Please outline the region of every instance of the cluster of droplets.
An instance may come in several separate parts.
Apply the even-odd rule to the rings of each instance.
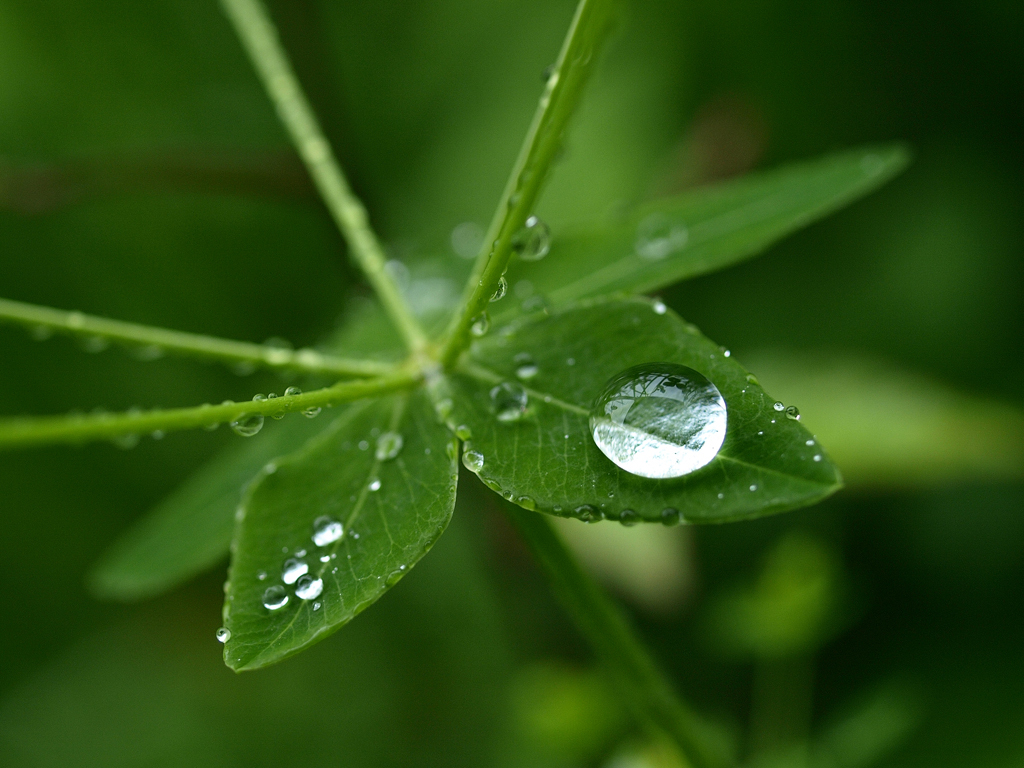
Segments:
[[[241,437],[253,437],[261,431],[265,423],[265,416],[261,413],[243,413],[230,422],[231,429]],[[274,393],[268,395],[258,394],[253,396],[253,402],[264,403],[279,399],[279,396]],[[308,418],[315,418],[322,410],[320,406],[310,406],[301,410],[302,414]],[[284,418],[289,409],[283,403],[280,408],[270,413],[271,418],[278,420]],[[290,386],[283,392],[283,397],[294,397],[302,394],[301,390],[294,386]],[[225,401],[225,404],[230,404],[230,401]]]

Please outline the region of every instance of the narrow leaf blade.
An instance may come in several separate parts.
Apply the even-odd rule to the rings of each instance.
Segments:
[[[719,522],[749,518],[815,503],[840,487],[839,474],[813,436],[796,420],[787,418],[745,369],[719,347],[661,305],[641,299],[587,301],[550,316],[531,315],[493,333],[473,346],[468,360],[446,380],[453,403],[448,422],[461,435],[470,434],[464,448],[482,457],[482,467],[471,466],[486,484],[522,506],[565,516],[619,518],[628,509],[645,521],[677,522],[676,510],[685,522]],[[589,430],[589,409],[610,378],[632,366],[652,362],[677,363],[699,371],[718,387],[728,407],[728,429],[722,449],[708,465],[684,477],[664,480],[644,479],[617,468],[595,445]],[[516,381],[523,355],[529,355],[537,371],[524,383],[529,397],[526,414],[516,421],[496,420],[490,393],[497,384]]]
[[[237,526],[223,617],[231,635],[225,649],[225,662],[236,671],[253,669],[277,662],[328,636],[371,604],[410,570],[431,547],[448,524],[454,506],[457,474],[450,433],[439,423],[425,390],[358,404],[303,450],[281,461],[272,472],[263,472],[243,500],[244,516]],[[284,583],[281,570],[287,558],[299,558],[308,565],[308,577],[322,580],[322,593],[304,600],[295,592],[300,582]],[[343,525],[342,537],[319,547],[312,539],[315,519],[326,515]],[[403,437],[400,451],[391,459],[378,458],[376,440],[389,432]],[[264,593],[270,586],[286,589],[288,604],[273,611],[264,606]]]
[[[682,280],[720,269],[757,254],[774,242],[873,191],[905,168],[910,159],[907,151],[901,146],[861,148],[745,177],[645,205],[624,222],[554,239],[550,253],[543,261],[515,264],[510,274],[514,281],[529,280],[534,291],[558,306],[569,301],[611,293],[641,293],[657,290]]]

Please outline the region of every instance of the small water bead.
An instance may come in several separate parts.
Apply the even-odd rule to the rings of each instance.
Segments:
[[[326,555],[323,555],[318,558],[321,563],[326,563],[330,561],[331,559],[331,555],[324,554]]]
[[[342,538],[344,532],[342,524],[338,521],[328,516],[320,516],[314,520],[312,540],[319,547],[323,547],[335,542]]]
[[[536,216],[530,216],[512,239],[512,247],[517,256],[523,261],[538,261],[548,254],[550,247],[550,231],[547,225]]]
[[[656,212],[643,219],[638,226],[635,246],[635,250],[641,257],[652,260],[660,260],[684,248],[687,243],[689,235],[687,227],[683,223],[673,221],[663,213]]]
[[[290,558],[284,562],[282,569],[282,579],[285,584],[293,584],[302,576],[308,573],[308,564],[297,558]]]
[[[230,422],[231,429],[237,434],[243,437],[250,437],[256,435],[263,428],[265,420],[263,414],[243,414],[236,419]]]
[[[490,327],[490,322],[488,313],[484,312],[474,317],[470,330],[472,335],[479,338],[486,335]]]
[[[822,461],[822,457],[823,458],[821,454],[816,454],[812,457],[815,462],[819,462]]]
[[[752,492],[755,492],[758,488],[759,487],[755,484],[753,484],[749,486],[749,490]]]
[[[313,605],[313,611],[317,611],[322,607],[320,602],[314,602]]]
[[[631,527],[642,521],[640,515],[633,510],[629,509],[624,509],[619,516],[619,521],[621,525]]]
[[[591,523],[601,520],[603,517],[602,513],[594,507],[590,505],[582,505],[574,509],[574,515],[584,522]]]
[[[478,452],[470,450],[464,453],[462,459],[464,466],[471,471],[475,473],[480,471],[483,468],[485,460],[483,455]]]
[[[649,478],[672,478],[686,475],[708,464],[717,454],[725,439],[727,420],[726,404],[716,386],[697,371],[677,364],[650,363],[627,369],[611,379],[597,400],[590,416],[590,429],[596,445],[613,463],[631,474]]]
[[[664,302],[657,300],[653,303],[652,307],[655,313],[659,315],[663,315],[667,312],[667,307]]]
[[[456,427],[455,432],[456,436],[461,440],[466,441],[472,439],[472,431],[466,424],[462,424]]]
[[[808,439],[805,443],[805,445],[809,446],[813,446],[815,443],[816,442],[812,439]]]
[[[375,492],[380,490],[382,484],[380,478],[373,478],[369,483],[367,487],[370,492]]]
[[[304,548],[300,549],[295,552],[295,556],[299,558],[303,557],[307,554],[306,550]]]
[[[217,641],[223,644],[229,641],[231,637],[231,631],[224,627],[220,627],[216,632],[216,637]]]
[[[302,410],[302,414],[307,418],[313,419],[320,414],[322,409],[320,406],[312,406],[306,408]]]
[[[274,611],[284,607],[289,602],[289,597],[283,586],[275,585],[265,589],[262,599],[263,606],[269,610]]]
[[[358,449],[362,451],[368,450],[369,446],[369,442],[365,440],[361,440],[357,445]]]
[[[529,380],[536,376],[539,371],[539,367],[535,362],[530,354],[524,352],[515,355],[513,360],[516,364],[516,376],[521,380]]]
[[[261,570],[257,572],[257,578],[259,581],[263,581],[267,578],[267,574],[265,570]]]
[[[381,434],[378,438],[376,443],[375,458],[379,461],[388,461],[397,457],[403,448],[404,442],[402,435],[394,432],[389,431]]]
[[[785,410],[785,414],[789,419],[796,420],[800,420],[800,415],[799,411],[797,407],[790,405]]]
[[[682,514],[676,508],[665,508],[661,514],[661,521],[664,526],[674,526],[680,524],[682,521]]]
[[[508,289],[508,283],[506,277],[501,276],[495,291],[490,298],[490,302],[496,302],[505,297]]]
[[[304,575],[296,581],[295,593],[298,598],[305,600],[312,600],[321,595],[323,591],[323,581],[319,578],[314,578],[308,575]]]
[[[504,382],[490,389],[490,396],[492,404],[492,409],[498,421],[506,423],[519,420],[525,414],[528,403],[528,397],[526,391],[521,385],[511,382]]]
[[[774,410],[778,412],[781,412],[785,410],[785,405],[781,402],[775,402],[773,406]]]

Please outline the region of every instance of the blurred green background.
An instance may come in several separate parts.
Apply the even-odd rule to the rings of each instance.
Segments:
[[[906,140],[916,153],[912,168],[881,192],[779,244],[761,259],[674,287],[663,298],[754,370],[771,393],[797,403],[846,472],[850,488],[815,508],[762,521],[693,530],[563,525],[584,561],[626,602],[656,654],[691,700],[734,730],[743,755],[764,766],[1024,766],[1024,451],[1019,404],[1024,396],[1024,166],[1022,154],[1024,6],[1003,0],[897,4],[874,1],[634,2],[601,65],[539,211],[555,230],[594,221],[626,205],[729,176],[869,141]],[[401,766],[671,766],[672,755],[634,730],[493,502],[465,476],[455,522],[435,551],[379,605],[312,651],[268,671],[236,676],[222,665],[217,642],[223,570],[142,606],[97,603],[84,588],[87,571],[116,535],[235,435],[222,431],[147,440],[129,453],[106,445],[0,455],[0,584],[0,764],[14,766]],[[0,6],[0,296],[254,342],[276,336],[307,345],[331,330],[363,288],[214,0],[8,0]],[[393,256],[458,260],[449,235],[460,222],[487,223],[573,11],[571,1],[279,0],[270,6],[328,133]],[[243,399],[284,385],[269,373],[240,377],[220,367],[170,359],[141,363],[118,350],[87,355],[65,338],[39,344],[18,328],[0,327],[0,412],[7,415]]]

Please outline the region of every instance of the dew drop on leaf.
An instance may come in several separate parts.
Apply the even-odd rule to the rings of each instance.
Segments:
[[[496,302],[505,297],[508,289],[508,283],[506,277],[501,276],[495,291],[490,298],[490,302]]]
[[[792,405],[785,408],[785,414],[789,419],[796,420],[800,420],[800,414],[798,408]]]
[[[515,355],[514,360],[517,366],[515,373],[517,378],[525,381],[534,378],[539,372],[539,367],[535,362],[530,354],[525,352]]]
[[[386,461],[391,460],[397,457],[401,451],[404,443],[403,435],[389,431],[381,434],[377,439],[375,452],[375,456],[378,461]]]
[[[289,558],[284,563],[282,567],[282,579],[285,584],[293,584],[302,576],[308,572],[308,564],[297,558]]]
[[[633,510],[629,509],[625,509],[620,513],[619,522],[624,526],[630,527],[638,524],[641,520],[640,515]]]
[[[342,523],[328,516],[320,516],[314,520],[312,540],[319,547],[324,547],[339,540],[344,534]]]
[[[521,385],[511,382],[504,382],[490,389],[490,395],[493,412],[498,421],[503,422],[515,421],[521,418],[526,411],[528,400],[527,393]]]
[[[536,216],[530,216],[522,227],[512,239],[512,247],[517,256],[523,261],[537,261],[547,255],[550,249],[550,231],[547,225]]]
[[[463,463],[469,471],[478,472],[483,468],[485,459],[483,455],[476,451],[469,450],[465,452],[462,457]]]
[[[682,223],[673,221],[663,213],[656,212],[643,219],[638,226],[635,247],[636,252],[643,258],[651,260],[660,260],[682,249],[686,246],[689,234],[686,226]]]
[[[322,409],[318,406],[312,406],[307,408],[303,409],[302,413],[305,417],[310,418],[314,418],[320,414]]]
[[[230,422],[231,429],[237,434],[244,437],[250,437],[256,435],[263,428],[264,422],[264,416],[261,414],[243,414],[236,419]]]
[[[224,627],[219,627],[216,632],[216,639],[221,643],[225,643],[230,640],[231,634],[230,630]]]
[[[488,313],[484,312],[474,317],[471,327],[471,334],[476,337],[482,337],[487,333],[490,327],[490,322]]]
[[[773,406],[774,410],[780,412],[784,411],[785,409],[785,405],[781,402],[775,402]]]
[[[582,505],[574,509],[574,515],[584,522],[591,523],[598,521],[602,519],[602,514],[594,507],[590,505]]]
[[[288,603],[289,598],[284,588],[279,585],[274,585],[266,589],[263,595],[262,602],[265,608],[272,611],[282,608]]]
[[[295,591],[296,596],[304,600],[312,600],[319,596],[323,591],[323,581],[319,578],[314,578],[309,575],[304,575],[297,580]]]
[[[682,516],[678,509],[672,508],[665,508],[661,514],[661,521],[664,526],[674,526],[680,524],[682,521]]]
[[[381,480],[378,478],[372,478],[367,487],[369,491],[374,492],[378,491],[381,487]]]
[[[649,478],[672,478],[686,475],[708,464],[717,454],[725,439],[727,420],[726,404],[717,387],[697,371],[681,365],[662,363],[649,363],[626,370],[611,379],[597,400],[590,416],[590,429],[596,445],[613,463],[631,474]]]

